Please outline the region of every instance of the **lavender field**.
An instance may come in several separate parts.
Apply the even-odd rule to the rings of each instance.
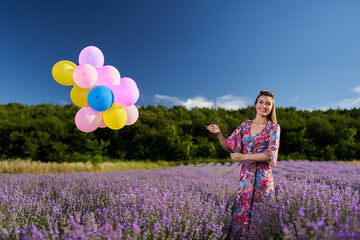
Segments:
[[[120,172],[90,173],[70,173],[41,175],[19,174],[0,174],[0,239],[224,239],[228,236],[232,208],[237,188],[237,183],[240,167],[239,163],[215,164],[210,163],[169,168]],[[254,239],[360,239],[359,193],[360,189],[360,167],[326,162],[292,161],[280,161],[273,170],[275,185],[275,193],[272,199],[264,205],[253,221],[254,231],[250,235]]]

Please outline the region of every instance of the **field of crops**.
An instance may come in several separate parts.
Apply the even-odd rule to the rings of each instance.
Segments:
[[[235,196],[240,165],[236,163],[218,164],[211,163],[158,169],[121,172],[85,173],[67,173],[40,175],[22,174],[0,174],[0,239],[222,239],[227,237],[231,220],[231,210]],[[250,233],[253,239],[350,239],[360,239],[359,193],[360,189],[360,166],[324,162],[292,161],[278,161],[278,166],[273,169],[275,185],[275,193],[271,201],[266,203],[253,220],[254,232]]]

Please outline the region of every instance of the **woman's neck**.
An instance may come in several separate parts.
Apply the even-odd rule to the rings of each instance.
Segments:
[[[256,123],[254,124],[261,125],[265,125],[269,122],[268,121],[267,117],[258,116],[257,115],[253,121],[254,122]]]

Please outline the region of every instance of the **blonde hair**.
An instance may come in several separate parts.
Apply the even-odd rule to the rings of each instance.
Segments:
[[[261,90],[255,101],[254,108],[254,115],[256,118],[257,111],[255,106],[257,102],[259,97],[262,96],[267,96],[272,98],[272,102],[273,102],[272,108],[270,112],[267,117],[268,119],[269,120],[275,123],[277,123],[276,112],[275,104],[274,95],[271,91],[265,90]]]

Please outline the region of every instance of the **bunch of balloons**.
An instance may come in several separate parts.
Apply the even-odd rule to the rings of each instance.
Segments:
[[[56,82],[62,85],[69,86],[73,86],[70,95],[71,99],[75,105],[81,107],[75,117],[75,123],[78,129],[84,132],[91,132],[95,130],[99,127],[102,128],[109,127],[110,129],[117,130],[122,128],[126,125],[133,125],[137,120],[139,115],[137,107],[134,105],[137,101],[139,97],[139,91],[136,83],[133,79],[126,77],[121,77],[119,72],[115,67],[108,65],[104,65],[104,56],[100,49],[94,46],[88,46],[81,51],[79,57],[79,66],[72,62],[65,60],[60,61],[55,64],[52,69],[52,74]]]

